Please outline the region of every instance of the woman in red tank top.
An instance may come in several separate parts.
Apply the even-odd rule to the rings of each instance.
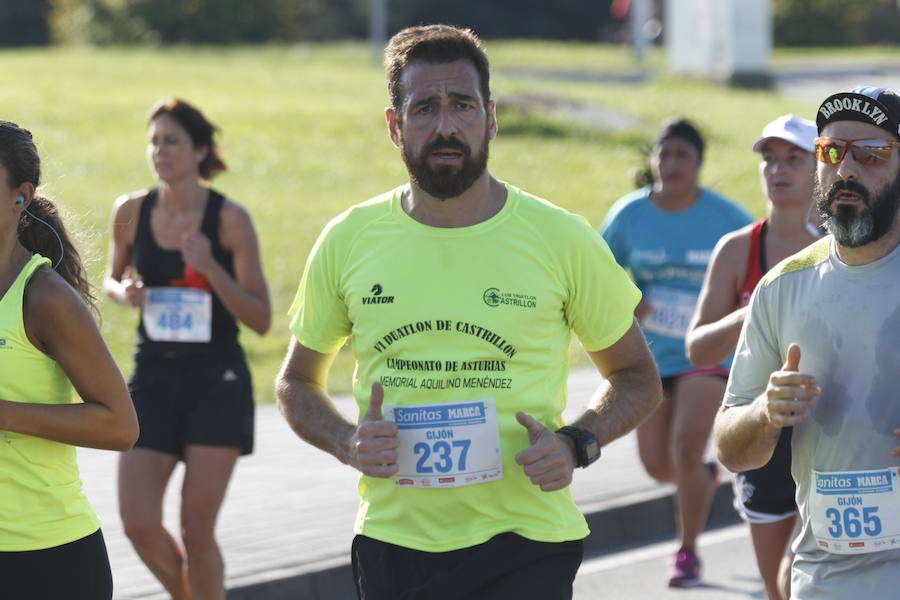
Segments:
[[[777,263],[807,246],[822,234],[810,221],[815,163],[813,140],[816,135],[816,124],[792,115],[785,115],[768,124],[752,149],[761,154],[760,170],[761,184],[768,200],[768,216],[748,226],[724,236],[713,251],[695,313],[686,337],[687,356],[694,366],[701,368],[718,364],[734,351],[753,291],[764,274]],[[789,470],[790,434],[780,443],[788,459],[756,470],[763,472],[761,478],[746,480],[738,473],[735,505],[742,517],[749,523],[758,565],[769,600],[787,599],[791,556],[789,546],[796,519],[796,507],[793,501],[793,486]],[[772,500],[780,495],[787,504],[778,504]]]

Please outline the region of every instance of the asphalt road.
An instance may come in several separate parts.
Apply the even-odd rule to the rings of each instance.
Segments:
[[[584,561],[576,577],[574,600],[740,600],[765,598],[761,580],[758,575],[748,532],[745,525],[741,524],[703,533],[699,551],[703,566],[704,584],[688,589],[671,589],[666,586],[666,576],[669,560],[676,547],[674,542],[667,541]]]

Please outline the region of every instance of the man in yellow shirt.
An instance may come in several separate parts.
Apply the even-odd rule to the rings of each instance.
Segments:
[[[490,99],[488,60],[473,32],[436,24],[402,30],[385,49],[391,106],[385,110],[390,139],[402,152],[410,183],[350,208],[327,226],[310,254],[291,312],[294,340],[276,384],[279,407],[299,436],[360,471],[360,503],[352,554],[358,595],[364,599],[570,597],[588,529],[568,490],[574,468],[594,462],[603,446],[629,431],[655,407],[661,395],[657,370],[632,315],[640,295],[598,234],[581,218],[492,177],[487,169],[488,145],[497,132],[495,105]],[[570,334],[574,331],[605,379],[587,410],[569,426],[563,426]],[[359,423],[346,422],[335,410],[325,390],[330,361],[348,337],[358,363],[352,387],[361,413]]]

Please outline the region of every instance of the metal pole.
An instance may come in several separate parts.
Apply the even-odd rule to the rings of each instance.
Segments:
[[[370,5],[371,10],[370,19],[370,39],[372,47],[372,60],[375,65],[380,65],[382,58],[382,54],[387,41],[387,0],[371,0]]]
[[[645,30],[645,25],[650,17],[650,0],[631,0],[629,12],[633,47],[635,55],[638,60],[643,60],[647,53],[649,45]]]

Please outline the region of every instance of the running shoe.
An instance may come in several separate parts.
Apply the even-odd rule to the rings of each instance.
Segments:
[[[668,583],[669,587],[676,587],[681,588],[698,586],[701,582],[700,574],[701,568],[701,563],[694,551],[687,549],[681,549],[673,556]]]

